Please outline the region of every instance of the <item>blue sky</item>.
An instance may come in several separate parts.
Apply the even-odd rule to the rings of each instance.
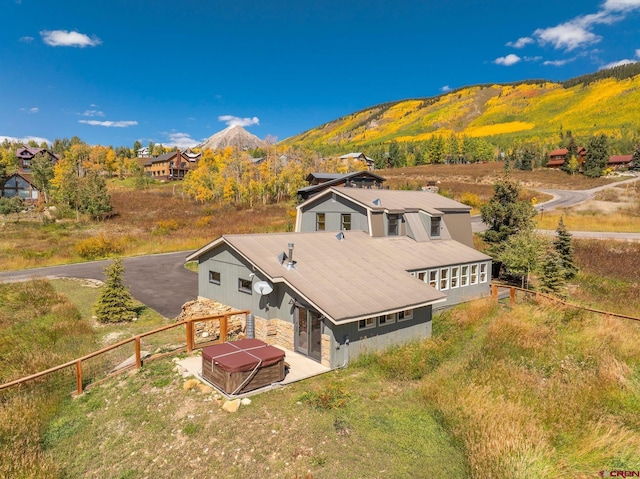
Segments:
[[[231,124],[240,124],[263,139],[268,134],[280,140],[360,109],[391,100],[434,96],[446,90],[479,83],[498,83],[533,78],[563,80],[622,62],[640,61],[640,0],[535,0],[384,1],[380,0],[212,0],[150,1],[0,0],[0,137],[47,140],[76,136],[91,144],[132,146],[135,140],[189,147]]]

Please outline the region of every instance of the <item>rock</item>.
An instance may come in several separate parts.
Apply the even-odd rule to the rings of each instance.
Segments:
[[[233,413],[237,412],[239,408],[241,403],[240,399],[234,399],[234,400],[223,402],[225,403],[221,406],[223,410],[228,412]]]
[[[243,398],[241,401],[241,403],[243,406],[247,406],[251,404],[251,399],[247,398]]]
[[[190,390],[197,387],[200,383],[197,379],[188,379],[183,385],[183,389],[186,390]]]
[[[199,391],[200,392],[204,394],[209,394],[213,392],[213,389],[209,386],[205,384],[201,383],[199,384],[198,384],[197,388]]]
[[[234,311],[232,308],[216,301],[203,298],[185,303],[182,307],[182,312],[176,317],[176,321],[222,315]],[[195,322],[195,337],[216,339],[219,338],[219,321],[215,320],[209,321]],[[239,315],[228,316],[227,334],[232,337],[241,335],[245,332],[246,324],[246,318],[244,314]]]

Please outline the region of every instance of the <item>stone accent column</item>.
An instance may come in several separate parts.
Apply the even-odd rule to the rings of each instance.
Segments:
[[[326,334],[322,334],[321,343],[321,364],[327,367],[331,367],[331,336]]]

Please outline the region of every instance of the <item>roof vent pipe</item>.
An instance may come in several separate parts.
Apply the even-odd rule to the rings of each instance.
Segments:
[[[288,243],[288,247],[289,253],[288,258],[289,260],[287,264],[287,269],[294,269],[295,267],[295,262],[293,259],[293,255],[294,243]]]

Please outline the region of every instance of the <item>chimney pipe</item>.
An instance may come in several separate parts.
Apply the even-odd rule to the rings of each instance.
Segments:
[[[287,265],[287,269],[294,269],[295,267],[295,262],[293,259],[293,255],[294,243],[288,243],[288,247],[289,253],[288,258],[289,256],[289,261]]]

